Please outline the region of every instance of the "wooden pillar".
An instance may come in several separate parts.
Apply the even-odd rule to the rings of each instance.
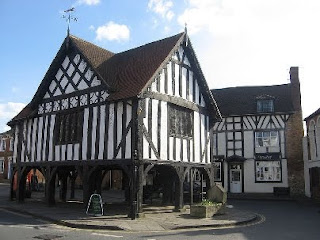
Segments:
[[[77,176],[77,174],[75,170],[74,169],[71,173],[70,178],[70,199],[74,199],[75,197],[75,183]]]
[[[55,181],[56,177],[57,167],[47,167],[46,170],[46,184],[45,188],[46,194],[46,203],[50,206],[56,205],[55,204]]]
[[[25,168],[18,167],[17,174],[17,185],[16,196],[16,200],[20,203],[24,202],[25,192],[25,187],[26,183],[25,174],[24,175]]]
[[[176,179],[175,186],[175,209],[176,211],[180,211],[183,207],[183,184],[184,180],[179,177],[179,178]]]
[[[192,168],[190,171],[190,204],[191,206],[194,202],[193,195],[194,179],[194,171]]]
[[[67,184],[68,176],[68,172],[63,172],[59,178],[60,184],[60,188],[59,197],[61,201],[66,202],[67,194]]]
[[[91,172],[89,166],[85,165],[83,168],[83,201],[84,207],[86,207],[89,201],[91,194],[93,194],[94,190],[93,182],[91,178]]]
[[[143,209],[142,210],[143,198],[143,183],[145,178],[144,173],[144,166],[145,165],[141,164],[138,166],[137,177],[137,211],[138,213],[142,213]]]

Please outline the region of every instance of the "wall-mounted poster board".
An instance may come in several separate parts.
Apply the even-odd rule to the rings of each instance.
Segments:
[[[103,205],[102,198],[100,194],[92,194],[90,197],[87,207],[86,214],[89,215],[98,216],[102,216],[103,214]]]

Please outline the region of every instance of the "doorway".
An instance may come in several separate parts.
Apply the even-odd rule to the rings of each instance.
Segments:
[[[242,193],[243,191],[243,187],[242,189],[243,184],[242,183],[243,179],[242,172],[242,165],[240,164],[232,164],[230,167],[229,174],[230,188],[230,192],[233,193]]]

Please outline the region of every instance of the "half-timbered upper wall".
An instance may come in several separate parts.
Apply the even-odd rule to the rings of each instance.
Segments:
[[[106,89],[101,89],[93,88],[101,85],[101,81],[98,76],[94,72],[91,67],[80,54],[76,53],[70,54],[65,56],[64,60],[61,63],[54,77],[51,81],[42,101],[39,105],[38,110],[38,114],[49,113],[84,106],[95,103],[105,101],[109,95]],[[89,90],[93,87],[92,91]]]
[[[235,155],[242,156],[246,158],[254,158],[254,153],[264,153],[271,152],[280,153],[284,159],[286,157],[285,140],[285,131],[286,123],[290,115],[286,114],[273,114],[271,115],[260,115],[227,117],[223,118],[221,122],[216,122],[213,127],[212,132],[212,147],[213,155],[222,155],[226,157]],[[274,132],[277,136],[277,143],[273,146],[257,146],[256,137],[257,132]]]
[[[178,50],[171,58],[166,65],[161,71],[159,75],[155,78],[149,87],[150,91],[164,94],[177,97],[180,97],[184,99],[195,103],[203,107],[207,107],[206,106],[205,100],[199,86],[198,80],[195,75],[193,69],[185,53],[184,49],[181,45]]]

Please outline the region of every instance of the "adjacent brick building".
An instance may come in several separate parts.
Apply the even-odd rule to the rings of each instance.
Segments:
[[[9,179],[10,177],[10,167],[12,162],[13,150],[13,137],[12,132],[10,129],[9,131],[2,133],[0,133],[0,180],[3,179]]]

